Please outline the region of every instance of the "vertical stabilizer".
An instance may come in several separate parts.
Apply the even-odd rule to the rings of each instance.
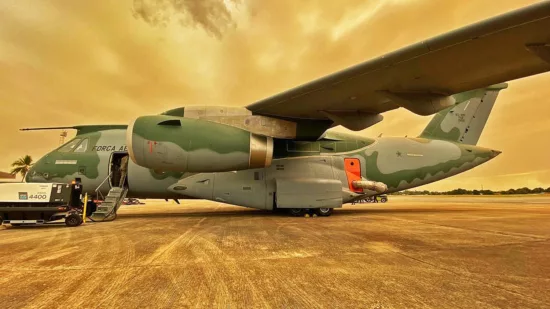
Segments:
[[[436,114],[419,137],[423,138],[444,140],[472,145],[476,145],[480,137],[500,91],[507,88],[509,86],[505,83],[470,91],[454,95],[457,103],[454,105]]]

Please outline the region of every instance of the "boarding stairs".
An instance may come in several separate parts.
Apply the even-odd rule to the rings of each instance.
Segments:
[[[128,190],[126,188],[114,187],[110,189],[110,190],[105,199],[97,209],[90,217],[94,221],[111,221],[117,218],[117,212],[123,201],[126,196]]]
[[[126,187],[112,187],[103,201],[100,206],[98,206],[96,211],[90,216],[90,219],[95,222],[112,221],[117,218],[117,212],[124,200],[127,194],[128,190]]]

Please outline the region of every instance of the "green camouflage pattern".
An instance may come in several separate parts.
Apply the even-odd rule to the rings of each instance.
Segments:
[[[497,156],[500,152],[479,147],[463,145],[445,141],[414,138],[385,137],[379,139],[372,145],[348,157],[358,158],[364,167],[364,178],[384,183],[388,186],[389,193],[427,184],[465,171],[483,163]]]
[[[206,199],[243,206],[262,209],[274,209],[273,196],[277,193],[276,183],[278,179],[293,179],[340,180],[342,191],[342,204],[367,196],[376,195],[376,192],[354,193],[348,186],[348,181],[344,166],[344,159],[353,158],[360,160],[362,178],[385,183],[388,187],[388,193],[399,191],[423,185],[461,173],[490,160],[501,152],[480,147],[437,140],[429,140],[418,138],[386,137],[377,139],[370,145],[347,153],[331,154],[323,153],[311,156],[309,152],[300,157],[275,159],[269,168],[219,173],[201,173],[184,177],[170,188],[173,192],[196,198]],[[297,198],[295,208],[301,208],[301,199]],[[303,190],[304,197],[314,193]]]
[[[67,183],[72,181],[76,178],[81,178],[85,193],[96,195],[96,189],[105,196],[111,187],[107,178],[110,172],[110,163],[113,153],[126,154],[128,149],[125,144],[126,136],[126,129],[100,127],[99,131],[79,130],[76,137],[53,151],[47,154],[37,161],[30,170],[26,177],[26,182],[52,182]],[[127,172],[132,175],[129,180],[133,189],[128,193],[128,197],[147,198],[176,198],[180,196],[167,191],[168,186],[176,182],[182,177],[183,173],[173,172],[160,173],[137,165],[130,161]],[[89,141],[84,152],[62,152],[62,148],[70,144],[76,139]]]
[[[161,115],[155,116],[145,116],[137,118],[129,127],[127,144],[133,161],[143,166],[154,168],[155,170],[185,172],[226,171],[237,169],[244,169],[248,168],[251,133],[247,131],[234,127],[208,121]]]
[[[432,139],[440,139],[474,145],[477,143],[496,100],[500,90],[506,89],[508,85],[504,83],[455,95],[455,101],[458,103],[436,114],[422,133],[420,137]]]
[[[109,176],[111,163],[114,157],[132,153],[128,168],[128,197],[151,198],[198,198],[262,209],[274,209],[277,205],[277,194],[281,195],[281,207],[310,207],[314,205],[330,205],[334,207],[378,193],[366,190],[361,192],[350,186],[345,164],[345,159],[356,159],[360,164],[360,179],[385,183],[390,193],[431,183],[466,171],[496,157],[500,152],[486,148],[475,146],[488,118],[499,91],[507,85],[498,85],[453,96],[457,103],[435,115],[419,137],[387,137],[371,138],[328,131],[316,141],[306,141],[273,139],[273,162],[264,168],[246,169],[251,151],[251,132],[214,122],[178,117],[172,112],[161,115],[140,117],[125,129],[118,127],[98,127],[94,129],[80,130],[75,138],[40,159],[32,168],[26,178],[27,182],[68,182],[79,177],[86,192],[94,195],[97,188],[104,195],[111,187]],[[148,168],[136,164],[135,158],[142,162],[146,156],[148,161]],[[340,193],[335,195],[335,187]]]

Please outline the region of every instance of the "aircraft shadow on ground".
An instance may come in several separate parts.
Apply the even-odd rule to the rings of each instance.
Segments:
[[[198,217],[232,217],[236,218],[249,217],[291,217],[289,214],[283,211],[277,212],[266,210],[255,210],[251,209],[249,210],[208,211],[192,212],[148,213],[130,214],[119,214],[117,220],[128,218],[175,218]],[[385,214],[430,213],[458,213],[471,211],[472,210],[458,209],[447,209],[443,208],[439,209],[430,208],[394,209],[381,209],[339,209],[334,211],[332,217],[336,217],[363,214]]]
[[[445,208],[401,208],[397,209],[393,208],[380,209],[382,208],[368,209],[343,209],[335,211],[333,215],[337,215],[339,214],[343,215],[360,214],[395,214],[418,213],[454,213],[467,212],[472,210],[470,209],[461,209]]]
[[[117,220],[121,219],[130,218],[164,218],[187,217],[262,217],[287,216],[287,213],[281,213],[264,210],[235,210],[233,211],[211,211],[189,212],[177,212],[161,213],[163,212],[155,213],[124,214],[118,214]]]
[[[216,218],[268,218],[285,217],[292,218],[289,214],[284,211],[279,211],[275,212],[267,210],[245,209],[234,209],[236,210],[187,212],[168,212],[148,213],[126,214],[118,214],[116,221],[128,219],[159,219],[182,218],[201,218],[205,217]],[[335,210],[331,217],[342,217],[355,215],[406,214],[431,213],[458,213],[471,212],[473,209],[461,209],[445,208],[400,208],[399,209],[391,208],[384,209],[378,208],[364,209],[366,208],[359,209],[347,208]],[[40,225],[12,226],[6,226],[4,230],[15,229],[43,229],[68,228],[63,222],[58,223],[51,223]],[[88,223],[103,223],[89,220]],[[493,209],[487,209],[483,208],[484,211],[490,211]]]
[[[49,229],[64,228],[68,228],[65,224],[61,222],[62,223],[51,223],[43,224],[29,225],[15,226],[7,225],[5,226],[5,230],[16,229]]]

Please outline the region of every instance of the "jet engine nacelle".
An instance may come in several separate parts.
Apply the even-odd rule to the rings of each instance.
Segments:
[[[127,143],[129,154],[133,162],[141,166],[159,171],[195,172],[195,173],[232,171],[271,166],[273,151],[273,138],[254,134],[242,129],[218,123],[203,120],[161,115],[139,117],[130,124],[127,131]]]

